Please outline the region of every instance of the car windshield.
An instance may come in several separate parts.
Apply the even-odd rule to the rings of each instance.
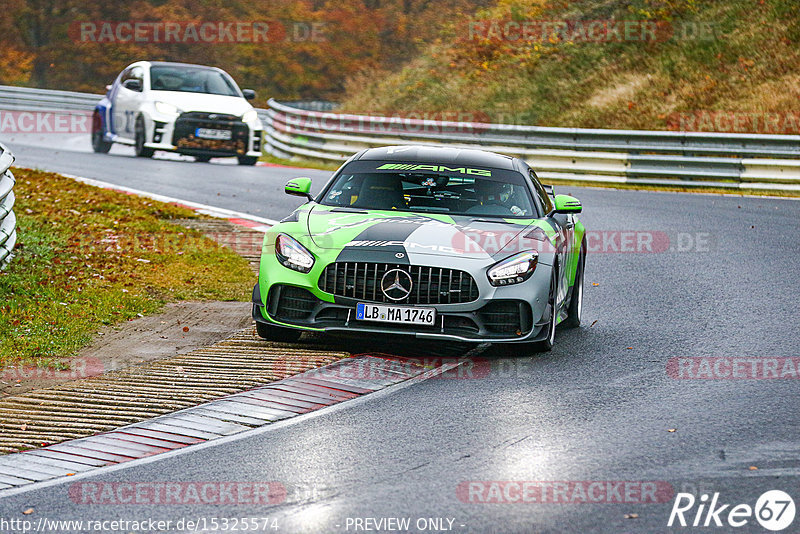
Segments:
[[[229,96],[241,96],[236,86],[228,76],[221,72],[210,68],[167,65],[151,66],[150,73],[151,90],[200,93]]]
[[[343,169],[336,179],[326,190],[321,200],[322,205],[365,209],[392,210],[408,212],[507,218],[536,216],[529,190],[522,175],[508,170],[422,164],[367,162],[353,162]]]

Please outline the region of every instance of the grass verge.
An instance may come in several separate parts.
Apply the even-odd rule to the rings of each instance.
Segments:
[[[82,184],[57,174],[15,168],[19,240],[14,261],[0,275],[0,365],[18,363],[58,367],[62,359],[76,354],[102,325],[114,324],[158,311],[166,302],[182,300],[240,300],[248,296],[253,276],[246,260],[195,231],[170,223],[171,219],[199,217],[196,213],[184,208]]]
[[[496,0],[490,8],[477,10],[469,21],[456,20],[441,27],[440,39],[393,73],[369,69],[349,79],[342,111],[407,114],[456,112],[505,123],[563,127],[674,130],[797,134],[800,90],[800,2],[794,0],[577,0],[570,2],[517,0]],[[607,39],[591,39],[582,29],[601,23],[648,21],[657,27],[655,32]],[[572,29],[558,32],[537,23],[569,22]],[[505,28],[525,26],[534,30],[526,35],[506,33]]]

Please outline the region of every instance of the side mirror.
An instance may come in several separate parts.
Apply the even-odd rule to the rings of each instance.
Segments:
[[[135,79],[128,79],[123,82],[123,87],[132,91],[141,92],[143,87],[141,80]]]
[[[311,186],[312,182],[310,178],[304,177],[299,177],[291,180],[285,185],[285,193],[294,196],[301,196],[306,198],[309,200],[314,200],[310,193]]]
[[[242,91],[243,95],[246,100],[254,100],[256,96],[256,92],[254,90],[250,89],[245,89],[243,90]]]
[[[581,202],[577,198],[567,195],[560,194],[555,196],[554,203],[554,212],[562,214],[571,214],[580,213],[582,210]]]

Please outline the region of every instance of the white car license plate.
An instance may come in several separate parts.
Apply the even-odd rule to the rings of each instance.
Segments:
[[[195,132],[195,136],[200,138],[220,140],[230,140],[232,137],[232,132],[229,130],[224,130],[204,128],[197,128]]]
[[[434,325],[436,317],[436,312],[435,308],[384,305],[376,304],[358,303],[356,310],[356,319],[366,321],[372,321],[399,324]]]

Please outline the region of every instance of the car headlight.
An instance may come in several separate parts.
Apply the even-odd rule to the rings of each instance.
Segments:
[[[242,122],[251,122],[257,119],[258,118],[258,114],[256,110],[255,109],[251,109],[243,114],[241,118]]]
[[[516,254],[496,264],[488,270],[487,274],[491,284],[494,286],[502,286],[515,284],[523,282],[531,277],[538,263],[538,253],[535,251],[528,251]]]
[[[290,269],[305,273],[310,272],[315,262],[314,256],[301,244],[291,237],[285,234],[278,234],[275,245],[277,258],[281,264]]]
[[[154,105],[157,112],[167,115],[176,115],[180,113],[180,109],[171,104],[157,101]]]

